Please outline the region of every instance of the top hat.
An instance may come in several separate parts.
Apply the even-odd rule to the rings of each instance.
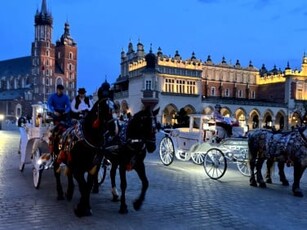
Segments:
[[[86,92],[85,88],[79,88],[78,93],[81,94],[85,94]]]

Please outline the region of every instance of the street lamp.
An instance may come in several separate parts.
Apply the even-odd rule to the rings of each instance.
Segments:
[[[4,120],[5,116],[2,114],[0,114],[0,131],[2,128],[2,121]]]

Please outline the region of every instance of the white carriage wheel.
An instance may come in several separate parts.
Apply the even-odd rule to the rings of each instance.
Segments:
[[[202,165],[204,161],[204,159],[205,153],[199,153],[201,152],[195,153],[193,152],[191,155],[191,156],[193,163],[197,164],[198,165]]]
[[[171,138],[167,137],[162,138],[161,143],[160,141],[160,145],[159,152],[160,158],[163,164],[167,166],[171,164],[173,162],[175,153],[174,145],[171,139]]]
[[[249,163],[248,156],[248,151],[247,149],[243,149],[242,151],[241,149],[242,157],[243,158],[239,158],[237,161],[237,167],[240,173],[245,176],[250,176],[251,174]]]
[[[41,180],[42,173],[42,169],[40,169],[40,164],[39,166],[38,161],[41,155],[41,151],[40,148],[37,148],[34,152],[32,157],[33,167],[32,173],[33,177],[33,183],[35,188],[38,189],[39,189],[40,184]]]
[[[206,173],[211,179],[215,179],[215,180],[219,179],[225,174],[227,167],[227,162],[226,158],[221,150],[216,148],[213,148],[209,149],[204,157],[204,162],[203,166]]]

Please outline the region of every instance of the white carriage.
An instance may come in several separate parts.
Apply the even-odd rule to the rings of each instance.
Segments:
[[[245,137],[245,132],[243,128],[238,126],[233,126],[232,129],[233,134],[231,138],[226,137],[225,131],[221,126],[216,126],[211,116],[205,115],[191,114],[193,115],[189,115],[190,119],[190,123],[188,128],[163,129],[165,135],[160,142],[159,152],[162,163],[167,166],[171,164],[175,158],[182,161],[188,161],[191,159],[196,164],[203,164],[206,174],[213,179],[219,179],[225,174],[227,167],[227,159],[236,162],[238,170],[244,175],[249,176],[249,171],[247,155],[248,151],[247,140]]]
[[[33,179],[33,183],[35,188],[39,188],[41,177],[42,171],[44,167],[51,166],[52,160],[50,155],[48,146],[50,129],[52,128],[52,124],[47,122],[46,105],[42,104],[36,104],[32,106],[32,119],[19,127],[21,139],[20,140],[19,153],[20,151],[20,163],[19,170],[23,171],[26,164],[32,164]]]

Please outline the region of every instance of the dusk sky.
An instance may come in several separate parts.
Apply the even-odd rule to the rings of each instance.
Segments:
[[[65,21],[69,22],[71,35],[78,44],[78,87],[85,87],[89,94],[93,93],[106,78],[110,83],[114,83],[120,72],[120,54],[122,50],[127,51],[129,40],[133,43],[135,50],[138,41],[142,42],[147,53],[151,44],[155,54],[160,46],[165,55],[174,55],[177,49],[184,60],[190,58],[193,51],[198,59],[205,60],[209,54],[215,64],[220,63],[223,56],[234,65],[238,58],[242,66],[246,67],[250,61],[259,69],[264,63],[269,71],[275,65],[284,70],[289,60],[291,69],[300,69],[301,61],[307,46],[307,0],[301,0],[149,0],[114,0],[110,1],[102,0],[47,0],[47,7],[52,13],[54,19],[53,30],[53,44],[63,34]],[[34,17],[36,10],[41,8],[41,0],[12,0],[8,1],[1,1],[0,16],[1,33],[0,52],[0,61],[30,55],[31,49],[31,44],[34,40]]]

